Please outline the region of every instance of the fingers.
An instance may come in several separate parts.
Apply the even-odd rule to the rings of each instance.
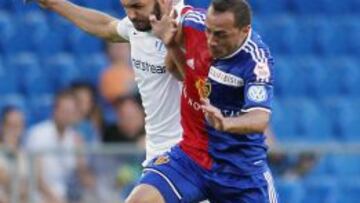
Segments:
[[[153,14],[152,13],[149,17],[150,24],[151,22],[152,24],[157,22],[158,21],[155,15]]]
[[[164,16],[170,16],[170,15],[172,8],[172,0],[158,0],[158,2],[160,6],[161,14]]]
[[[177,18],[178,14],[176,10],[174,9],[172,9],[170,15],[171,18],[175,20]]]
[[[169,16],[170,16],[170,14],[172,10],[172,0],[165,0],[165,8],[164,15]]]
[[[210,104],[210,102],[208,98],[200,98],[200,100],[203,105]]]
[[[210,104],[209,99],[205,98],[201,98],[201,103],[202,103],[201,107],[205,115],[205,117],[210,124],[211,125],[216,129],[219,130],[223,130],[223,122],[224,118],[220,110],[214,106]]]

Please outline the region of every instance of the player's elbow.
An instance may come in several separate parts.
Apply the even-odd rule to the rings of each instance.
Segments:
[[[260,122],[255,125],[254,126],[253,131],[256,133],[264,133],[267,128],[268,124],[268,122]]]
[[[178,67],[176,63],[173,61],[169,55],[167,55],[165,59],[165,64],[168,72],[176,78],[177,80],[182,81],[184,80],[184,74],[182,70],[182,67]]]
[[[260,111],[255,111],[257,112],[253,112],[254,118],[253,120],[254,122],[252,126],[252,131],[255,133],[264,133],[268,126],[270,119],[270,114],[268,112]]]

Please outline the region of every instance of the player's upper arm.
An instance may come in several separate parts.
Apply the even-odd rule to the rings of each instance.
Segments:
[[[127,42],[129,41],[129,37],[128,33],[130,28],[129,23],[127,18],[125,18],[121,20],[115,19],[109,23],[108,28],[107,26],[108,32],[108,36],[107,34],[106,40],[112,42]]]
[[[246,75],[245,82],[244,95],[245,103],[243,109],[243,111],[247,112],[255,110],[260,110],[268,112],[271,112],[272,107],[273,93],[273,63],[271,58],[270,60],[258,61],[253,61],[251,67]]]

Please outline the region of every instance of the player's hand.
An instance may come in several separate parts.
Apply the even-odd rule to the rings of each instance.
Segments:
[[[175,44],[175,37],[177,30],[177,25],[176,20],[175,20],[177,15],[175,10],[173,10],[172,1],[173,0],[159,0],[160,7],[161,13],[162,15],[160,19],[157,19],[155,15],[152,15],[149,17],[152,28],[152,33],[157,37],[162,40],[162,41],[167,47],[171,46]]]
[[[208,99],[202,98],[201,101],[202,105],[201,106],[202,110],[204,111],[205,117],[210,125],[216,129],[216,130],[223,131],[225,130],[225,118],[222,114],[220,110],[221,109],[216,108],[215,106],[211,105]]]

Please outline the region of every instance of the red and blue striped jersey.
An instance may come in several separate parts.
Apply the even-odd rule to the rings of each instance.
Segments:
[[[204,22],[206,17],[205,11],[186,7],[183,12],[182,29],[185,41],[186,57],[186,65],[184,85],[181,104],[181,120],[184,131],[181,147],[191,158],[204,168],[224,173],[241,174],[245,175],[264,172],[267,168],[266,159],[267,148],[265,144],[265,136],[261,133],[239,135],[216,130],[207,123],[200,108],[200,97],[208,97],[212,105],[220,109],[224,117],[234,117],[253,110],[271,111],[271,103],[273,95],[273,60],[268,48],[262,41],[259,35],[252,30],[242,46],[232,54],[224,58],[218,59],[212,59],[207,47]]]

